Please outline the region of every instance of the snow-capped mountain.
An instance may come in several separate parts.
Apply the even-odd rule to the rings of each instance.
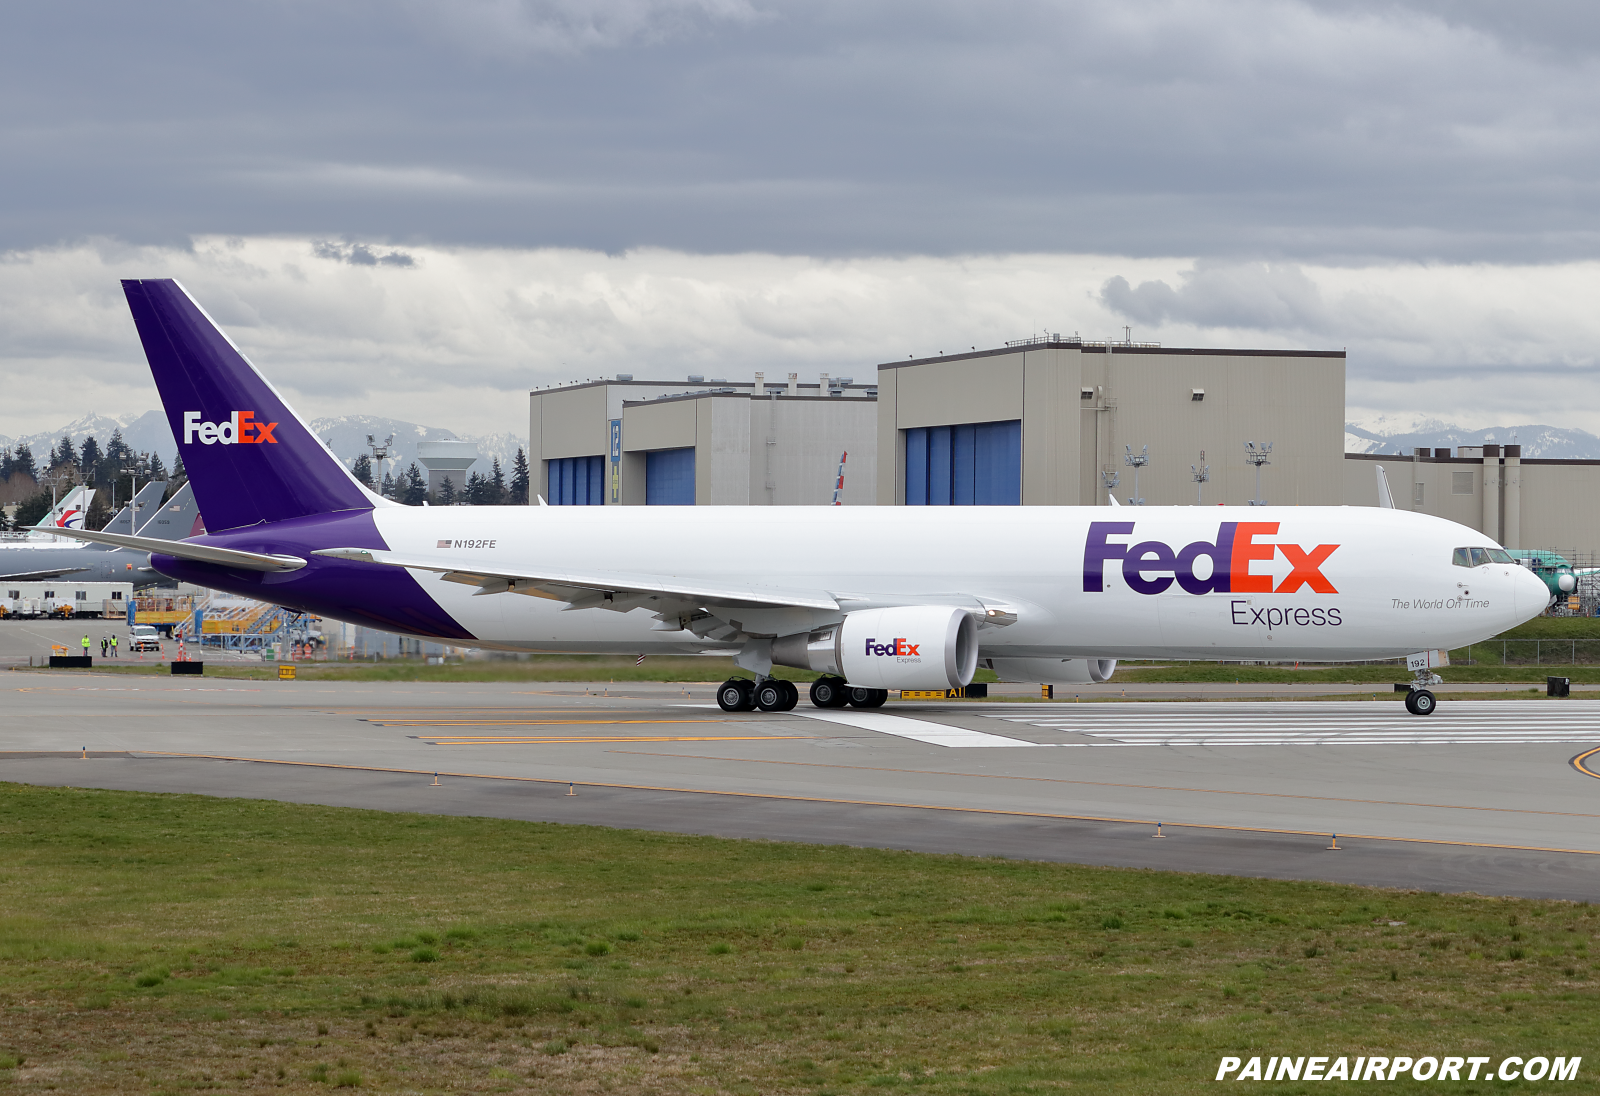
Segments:
[[[0,434],[0,447],[13,448],[20,442],[26,442],[41,465],[63,435],[70,436],[77,447],[86,437],[94,436],[103,450],[117,429],[121,430],[126,443],[136,452],[156,452],[169,468],[176,453],[176,446],[163,414],[155,410],[140,414],[127,414],[119,416],[105,416],[91,412],[55,430],[24,435],[17,439]]]
[[[1345,429],[1345,452],[1350,453],[1409,453],[1418,446],[1427,448],[1473,446],[1485,444],[1520,444],[1523,458],[1582,459],[1600,459],[1600,437],[1577,428],[1560,428],[1535,424],[1467,430],[1437,420],[1423,419],[1394,421],[1381,417],[1363,424],[1347,422]]]

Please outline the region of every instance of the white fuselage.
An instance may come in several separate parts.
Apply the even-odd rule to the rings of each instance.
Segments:
[[[981,630],[982,657],[1365,660],[1478,642],[1540,613],[1549,593],[1537,577],[1515,565],[1454,566],[1454,548],[1495,545],[1483,534],[1448,521],[1404,511],[1359,507],[475,507],[421,508],[383,506],[372,515],[390,550],[472,570],[617,571],[716,582],[735,580],[824,591],[841,600],[841,612],[792,609],[746,614],[745,634],[786,635],[834,622],[852,608],[904,600],[986,606],[1016,615],[1015,624]],[[485,647],[521,651],[661,653],[731,649],[740,645],[661,628],[649,607],[622,613],[601,609],[564,611],[561,602],[509,593],[489,595],[421,570],[411,572],[427,593]],[[1124,557],[1142,548],[1139,567],[1129,572]]]

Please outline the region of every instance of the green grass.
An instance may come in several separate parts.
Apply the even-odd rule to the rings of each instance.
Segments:
[[[170,795],[12,786],[0,790],[0,1083],[17,1092],[321,1091],[342,1084],[373,1091],[1020,1094],[1061,1092],[1176,1093],[1208,1091],[1221,1055],[1582,1055],[1599,1032],[1595,908],[1580,905],[697,837]],[[1594,1091],[1587,1073],[1561,1091]],[[1308,838],[1307,864],[1325,853]]]

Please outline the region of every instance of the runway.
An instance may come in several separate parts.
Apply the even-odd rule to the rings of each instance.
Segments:
[[[271,798],[391,810],[486,815],[748,837],[1600,901],[1600,782],[1573,760],[1600,747],[1600,701],[1448,701],[1431,718],[1408,717],[1397,702],[900,703],[882,709],[728,714],[715,707],[708,687],[208,681],[18,672],[0,678],[7,719],[0,737],[0,777],[13,781]]]

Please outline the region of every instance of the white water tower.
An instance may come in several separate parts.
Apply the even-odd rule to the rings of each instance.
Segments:
[[[450,440],[419,443],[417,449],[418,460],[428,472],[427,482],[429,492],[436,496],[444,479],[449,478],[458,497],[464,492],[470,468],[480,457],[474,443]]]

